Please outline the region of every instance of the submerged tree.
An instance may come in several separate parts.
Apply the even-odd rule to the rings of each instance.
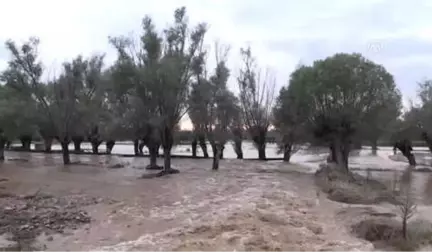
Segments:
[[[304,140],[304,129],[306,121],[306,117],[304,117],[303,111],[295,97],[293,97],[293,93],[289,92],[288,88],[284,87],[280,91],[279,95],[277,98],[276,104],[273,111],[274,117],[273,123],[279,133],[280,133],[281,137],[280,149],[283,151],[283,158],[285,162],[289,162],[292,155],[294,151],[294,145],[299,143],[300,141]]]
[[[266,145],[266,137],[271,121],[273,100],[274,98],[275,82],[267,72],[263,79],[257,68],[253,57],[250,48],[245,49],[241,49],[241,55],[243,59],[243,66],[237,79],[240,92],[240,102],[242,111],[242,115],[246,129],[250,135],[258,151],[259,159],[264,160],[266,159],[266,155],[265,151]]]
[[[191,142],[192,152],[192,157],[197,157],[197,149],[198,145],[200,146],[202,153],[203,151],[203,156],[206,158],[210,157],[209,156],[206,143],[205,132],[204,126],[198,121],[201,119],[198,119],[194,116],[190,116],[193,126],[193,137]]]
[[[302,113],[306,118],[308,129],[318,139],[329,145],[331,152],[331,159],[339,165],[344,170],[348,170],[348,157],[353,139],[358,133],[362,122],[374,111],[381,100],[387,100],[387,97],[394,97],[398,92],[392,76],[387,72],[383,66],[374,63],[359,54],[350,54],[340,53],[322,60],[315,61],[312,66],[303,66],[292,73],[288,90],[302,109]]]
[[[173,134],[176,126],[187,110],[192,63],[204,38],[207,29],[205,24],[200,24],[192,30],[189,26],[186,14],[186,7],[181,7],[174,12],[174,24],[165,30],[163,36],[159,36],[155,29],[152,19],[148,16],[143,19],[143,28],[144,32],[141,38],[140,48],[134,48],[132,44],[120,38],[111,40],[117,49],[123,70],[129,74],[125,77],[131,80],[131,96],[135,96],[143,103],[143,109],[149,110],[149,116],[146,121],[150,121],[157,131],[164,153],[164,170],[159,175],[179,172],[171,168],[171,152],[174,142]]]
[[[85,60],[82,56],[76,57],[72,62],[75,85],[76,101],[76,119],[74,128],[72,134],[71,139],[74,143],[75,149],[77,151],[81,151],[80,145],[84,140],[88,140],[92,146],[92,152],[97,154],[99,145],[102,143],[101,134],[101,123],[103,123],[107,112],[105,106],[105,94],[106,80],[102,71],[104,56],[100,55],[96,55]]]
[[[402,103],[402,99],[399,90],[393,90],[395,91],[388,92],[387,95],[382,97],[384,99],[374,102],[369,109],[370,111],[365,117],[359,130],[359,137],[369,140],[372,148],[372,154],[376,155],[378,147],[378,140],[384,135],[390,133],[391,128],[397,120],[401,113]]]
[[[414,154],[411,152],[413,151],[412,144],[412,140],[420,140],[420,132],[416,125],[418,116],[417,115],[417,110],[413,108],[402,116],[404,117],[395,121],[388,129],[391,133],[390,136],[390,140],[393,145],[393,149],[395,156],[397,150],[401,151],[401,152],[407,159],[410,165],[415,166],[416,164],[416,160]]]
[[[219,166],[219,159],[223,157],[223,150],[229,135],[229,128],[231,124],[234,106],[234,95],[227,88],[227,83],[229,76],[229,71],[226,64],[229,48],[220,46],[216,42],[215,47],[216,68],[214,72],[208,79],[205,70],[205,52],[202,52],[200,56],[195,58],[193,66],[193,71],[196,80],[192,87],[191,95],[189,101],[190,107],[189,111],[191,116],[195,121],[203,126],[206,136],[210,143],[213,151],[213,170],[217,170]]]
[[[193,59],[200,55],[198,50],[204,39],[207,29],[206,25],[202,23],[192,30],[188,26],[186,14],[186,8],[182,7],[175,11],[175,22],[173,26],[166,30],[163,44],[165,48],[161,58],[160,79],[160,83],[153,83],[150,86],[150,92],[156,96],[158,101],[156,105],[156,115],[159,120],[158,128],[164,153],[164,174],[176,172],[171,166],[171,151],[174,139],[173,134],[176,126],[185,113],[188,105],[187,101],[189,92],[190,75]]]
[[[406,116],[408,117],[407,120],[411,126],[417,126],[418,132],[423,140],[424,140],[430,151],[432,154],[432,136],[431,138],[432,130],[432,80],[426,80],[418,84],[419,87],[418,90],[417,95],[420,101],[420,105],[417,107],[412,106],[408,112]]]
[[[208,113],[208,106],[211,99],[211,87],[205,75],[204,70],[205,64],[204,59],[205,55],[201,55],[201,57],[199,57],[195,60],[194,69],[193,69],[196,80],[192,83],[190,96],[188,101],[189,105],[189,118],[191,119],[194,129],[194,136],[192,142],[192,156],[196,158],[197,145],[199,144],[203,153],[204,157],[209,157],[207,149],[206,140],[206,124],[208,124],[210,120]]]
[[[7,41],[5,45],[11,54],[11,58],[8,63],[8,67],[2,74],[2,78],[6,85],[11,87],[20,93],[21,96],[27,99],[34,101],[35,106],[40,114],[40,119],[38,125],[39,126],[46,124],[50,125],[44,128],[55,129],[54,125],[56,120],[51,112],[51,104],[47,101],[48,92],[48,88],[41,80],[43,69],[42,63],[38,59],[38,53],[37,49],[39,44],[39,39],[33,37],[19,47],[11,40]],[[65,163],[69,162],[65,159]]]
[[[0,128],[2,131],[2,139],[3,144],[0,143],[0,152],[11,142],[19,137],[23,141],[22,137],[27,135],[30,139],[37,134],[37,123],[38,121],[37,110],[35,106],[35,102],[29,97],[20,93],[15,90],[6,82],[3,84],[0,83]],[[29,150],[31,141],[24,141],[22,144],[24,150]]]
[[[244,138],[244,125],[241,111],[241,107],[240,107],[238,98],[234,95],[232,98],[232,113],[231,117],[232,119],[230,127],[229,127],[231,132],[233,148],[237,156],[237,159],[243,159],[242,142]]]
[[[11,141],[18,137],[22,133],[28,131],[31,127],[32,122],[30,116],[32,115],[26,112],[32,109],[26,110],[25,106],[30,104],[25,101],[28,99],[21,100],[17,93],[12,90],[9,86],[0,84],[0,161],[4,161],[4,150],[8,141]]]
[[[110,69],[112,81],[109,92],[109,100],[112,110],[122,118],[122,121],[117,121],[118,127],[129,139],[133,139],[135,155],[143,155],[143,139],[149,140],[149,134],[153,132],[149,126],[155,127],[155,102],[151,100],[152,96],[149,90],[150,83],[157,80],[157,69],[159,62],[159,55],[157,53],[150,54],[145,51],[145,42],[152,43],[153,36],[149,38],[146,30],[139,45],[143,50],[136,51],[137,46],[133,40],[125,37],[110,38],[110,42],[117,50],[118,54],[118,58],[115,64]],[[157,152],[160,146],[151,141],[145,141],[150,151],[150,167],[158,167],[156,162]],[[159,50],[158,48],[148,47],[155,49]],[[146,29],[145,24],[143,23],[144,28]],[[156,149],[156,153],[152,150]]]
[[[43,72],[43,65],[38,59],[38,50],[39,40],[36,38],[31,38],[19,48],[12,40],[5,43],[12,56],[7,69],[3,72],[2,77],[5,82],[23,95],[35,102],[36,106],[42,117],[46,118],[45,125],[45,130],[54,130],[54,135],[61,144],[62,148],[64,165],[70,163],[69,149],[68,146],[71,140],[73,133],[73,129],[78,126],[80,108],[78,107],[79,91],[87,77],[86,70],[83,66],[81,56],[71,62],[65,62],[63,65],[62,73],[57,77],[45,84],[41,79]]]

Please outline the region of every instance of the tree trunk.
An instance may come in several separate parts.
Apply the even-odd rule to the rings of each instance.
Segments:
[[[149,148],[150,160],[150,166],[152,167],[156,167],[157,165],[157,148],[156,150],[154,146],[153,146]]]
[[[205,137],[203,136],[199,136],[198,138],[199,144],[202,150],[204,157],[207,158],[209,157],[207,149],[207,146],[205,141]]]
[[[213,157],[217,155],[218,153],[216,143],[214,141],[210,141],[210,144],[212,149]]]
[[[82,152],[81,145],[84,139],[83,137],[73,137],[72,139],[74,146],[74,151],[78,152]]]
[[[264,145],[262,145],[258,147],[258,156],[260,160],[266,160],[266,153],[265,148],[266,146]]]
[[[335,139],[331,145],[331,150],[332,158],[331,156],[332,162],[333,162],[337,164],[342,170],[347,171],[348,171],[348,167],[349,149],[349,144],[346,142],[339,139]]]
[[[196,138],[194,139],[193,139],[191,143],[192,153],[192,157],[195,157],[193,158],[197,157],[197,147],[198,143]]]
[[[25,150],[30,151],[31,147],[32,137],[28,135],[24,135],[20,137],[20,140],[22,145],[22,149]]]
[[[161,155],[159,154],[160,144],[159,143],[155,143],[155,153],[156,157],[159,157]]]
[[[394,148],[395,148],[399,149],[402,153],[408,160],[409,164],[412,166],[416,166],[416,162],[415,157],[412,153],[412,145],[410,140],[404,139],[405,140],[401,140],[395,143]]]
[[[428,147],[431,153],[432,153],[432,140],[429,136],[427,132],[423,131],[422,134],[421,133],[423,139],[426,143],[426,144]]]
[[[167,126],[166,126],[161,129],[160,134],[162,142],[163,149],[164,155],[164,164],[163,171],[162,171],[156,175],[158,176],[162,176],[170,174],[174,174],[179,173],[179,170],[178,170],[171,168],[171,150],[174,142],[173,133],[173,129]]]
[[[333,163],[335,162],[336,154],[335,149],[333,143],[331,143],[329,147],[329,154],[327,158],[327,163]]]
[[[255,144],[258,151],[258,158],[261,160],[266,160],[266,150],[265,152],[266,146],[266,139],[267,129],[261,129],[257,132],[255,132],[252,138],[252,139]]]
[[[237,159],[243,159],[242,144],[242,140],[240,140],[236,139],[235,141],[234,139],[234,149],[236,153],[237,157]]]
[[[405,156],[408,160],[409,165],[414,166],[418,165],[417,164],[416,160],[415,159],[414,154],[413,154],[410,152],[412,151],[408,152]]]
[[[63,161],[64,165],[69,165],[70,163],[70,157],[69,150],[68,146],[69,148],[69,143],[67,142],[61,142],[62,152],[63,157]]]
[[[353,147],[355,150],[359,150],[362,149],[362,141],[358,140],[354,141]]]
[[[145,168],[148,170],[163,170],[163,167],[158,165],[157,164],[157,160],[159,149],[159,144],[150,142],[147,145],[149,151],[150,157],[150,164]]]
[[[416,166],[416,162],[415,157],[410,151],[409,155],[408,153],[407,156],[406,156],[410,165],[412,166]]]
[[[51,152],[52,145],[53,139],[51,138],[44,138],[45,153],[46,152]]]
[[[0,162],[3,162],[5,159],[4,153],[4,149],[5,145],[0,145]]]
[[[213,161],[212,170],[218,170],[219,168],[220,151],[220,149],[221,149],[219,144],[214,144],[213,143],[212,148],[215,148],[214,149]]]
[[[164,151],[164,171],[167,172],[171,170],[172,169],[171,166],[171,148],[164,148],[163,153]]]
[[[342,148],[342,150],[343,164],[347,171],[349,168],[349,158],[350,148],[350,144],[348,143],[343,143]]]
[[[5,160],[5,156],[4,154],[6,141],[4,139],[0,139],[0,162],[4,161]],[[2,137],[0,134],[0,138]]]
[[[402,222],[402,234],[404,239],[406,240],[407,238],[407,219],[404,215]]]
[[[286,144],[288,143],[284,144],[284,153],[283,160],[286,162],[290,162],[291,155],[292,149],[292,144]]]
[[[97,154],[99,153],[98,149],[100,145],[103,142],[99,140],[93,140],[91,141],[92,149],[93,154]]]
[[[139,155],[139,141],[140,140],[136,139],[134,141],[134,155],[137,156]]]
[[[74,150],[77,152],[81,152],[81,141],[73,141],[74,145]]]
[[[10,149],[11,147],[12,142],[8,140],[6,142],[6,149]]]
[[[112,150],[115,145],[115,140],[110,140],[106,141],[106,150],[107,154],[111,154]]]
[[[373,140],[371,141],[372,155],[377,155],[378,147],[377,140]]]
[[[143,151],[145,144],[145,142],[141,140],[139,143],[138,148],[139,154],[142,155],[143,155]]]
[[[221,145],[220,147],[219,154],[219,158],[222,160],[224,158],[224,154],[223,156],[224,152],[224,148],[225,149],[224,145]]]
[[[30,151],[31,149],[31,145],[32,139],[31,138],[27,140],[26,143],[26,150]]]

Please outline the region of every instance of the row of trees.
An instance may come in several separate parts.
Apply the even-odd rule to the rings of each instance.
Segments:
[[[338,54],[315,62],[310,66],[301,65],[291,74],[288,86],[282,88],[277,97],[275,93],[275,79],[268,73],[262,74],[249,48],[241,49],[243,64],[239,72],[233,75],[226,65],[230,51],[228,46],[215,43],[213,56],[203,45],[208,26],[203,23],[191,28],[187,21],[186,8],[175,9],[173,24],[161,33],[157,31],[151,18],[147,15],[142,22],[142,34],[138,41],[124,36],[109,38],[109,43],[117,50],[117,58],[113,65],[104,67],[104,55],[97,55],[87,58],[80,56],[63,64],[61,73],[57,76],[50,75],[39,59],[38,51],[39,39],[31,38],[20,46],[10,40],[5,45],[11,55],[7,69],[1,73],[0,98],[0,159],[7,141],[19,138],[25,148],[29,149],[32,139],[37,135],[44,139],[46,151],[50,151],[53,139],[61,143],[64,163],[70,164],[68,144],[73,141],[76,151],[80,150],[81,142],[88,140],[92,145],[93,152],[97,153],[101,143],[106,142],[108,153],[112,150],[116,140],[133,139],[136,155],[140,154],[144,145],[148,147],[151,159],[149,168],[160,169],[155,160],[161,146],[164,154],[164,169],[161,174],[179,172],[171,168],[171,150],[180,119],[187,113],[194,126],[194,135],[192,143],[192,155],[196,156],[197,145],[202,148],[204,155],[208,156],[205,142],[209,140],[213,153],[213,169],[218,169],[219,159],[223,157],[224,146],[231,137],[238,157],[243,158],[242,141],[247,133],[253,141],[259,153],[259,158],[265,160],[266,138],[270,125],[274,125],[280,136],[281,148],[288,162],[294,146],[305,143],[329,146],[332,161],[347,169],[349,152],[359,140],[368,139],[375,150],[380,137],[387,135],[397,136],[394,141],[408,140],[414,136],[417,129],[425,140],[429,138],[426,129],[432,126],[427,119],[432,110],[432,83],[427,82],[421,86],[422,106],[413,107],[401,120],[401,96],[390,73],[383,67],[357,54]],[[237,96],[227,87],[228,79],[235,78],[240,92]],[[210,59],[214,61],[215,69],[206,69]]]
[[[139,41],[123,36],[109,38],[109,42],[117,51],[117,59],[112,66],[104,67],[104,55],[97,55],[87,58],[79,56],[69,62],[64,62],[59,76],[50,76],[39,59],[38,51],[39,41],[36,37],[20,45],[8,40],[6,47],[11,55],[7,69],[1,73],[0,99],[2,103],[0,114],[1,142],[1,154],[7,141],[19,138],[24,148],[29,149],[33,137],[37,134],[44,140],[46,151],[51,151],[51,144],[54,139],[61,143],[64,163],[70,164],[68,144],[74,142],[76,152],[80,150],[81,143],[86,140],[92,144],[93,153],[97,153],[101,143],[105,141],[109,153],[117,139],[134,139],[135,154],[140,154],[144,145],[148,146],[151,157],[151,168],[157,168],[156,159],[160,146],[164,154],[164,173],[177,172],[171,169],[170,154],[174,141],[174,136],[181,118],[188,112],[194,125],[196,136],[192,144],[196,146],[198,141],[205,150],[204,140],[208,139],[215,154],[214,170],[218,168],[218,159],[223,156],[223,148],[230,134],[235,135],[236,150],[241,159],[241,143],[244,129],[250,132],[255,142],[259,143],[260,157],[265,160],[265,142],[261,138],[261,127],[269,128],[271,97],[263,103],[261,93],[257,93],[256,89],[261,87],[252,64],[252,56],[249,48],[241,53],[245,58],[245,70],[241,72],[239,79],[242,94],[239,100],[226,86],[231,73],[226,66],[229,48],[225,46],[216,44],[215,49],[216,68],[210,73],[207,68],[209,53],[204,47],[204,38],[207,31],[207,25],[202,23],[190,28],[187,19],[185,7],[175,10],[173,24],[161,33],[157,31],[150,16],[143,18],[142,27],[143,31]],[[256,116],[262,117],[265,112],[264,124]]]

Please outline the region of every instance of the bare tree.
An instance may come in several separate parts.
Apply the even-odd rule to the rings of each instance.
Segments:
[[[238,84],[240,92],[240,102],[244,121],[246,129],[250,135],[258,151],[259,159],[264,160],[266,159],[266,155],[265,151],[266,145],[266,138],[272,117],[272,108],[274,97],[275,85],[275,81],[267,71],[263,79],[258,69],[257,68],[250,48],[245,49],[241,49],[241,55],[243,59],[243,67],[240,71],[238,79]]]
[[[407,239],[407,225],[410,218],[415,214],[417,206],[415,202],[415,198],[412,191],[412,167],[409,167],[402,176],[401,181],[401,193],[397,202],[397,206],[398,206],[400,211],[402,224],[402,234],[404,239]]]

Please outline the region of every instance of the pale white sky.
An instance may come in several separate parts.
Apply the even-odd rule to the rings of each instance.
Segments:
[[[432,12],[432,1],[422,0],[413,1],[401,0],[306,0],[302,1],[286,0],[271,0],[267,1],[249,0],[186,0],[182,1],[166,0],[155,1],[141,0],[56,0],[0,0],[0,44],[10,38],[19,42],[31,36],[38,36],[41,40],[40,50],[42,59],[48,68],[55,69],[62,61],[70,59],[79,54],[87,56],[93,53],[107,52],[107,65],[114,60],[115,54],[108,43],[107,36],[138,34],[140,30],[141,19],[147,14],[152,15],[158,26],[162,28],[171,21],[174,9],[183,5],[187,7],[191,23],[203,21],[210,23],[207,42],[210,46],[216,38],[232,46],[229,65],[235,75],[239,65],[239,47],[250,45],[262,68],[271,67],[276,74],[278,88],[286,84],[289,75],[299,62],[308,64],[316,59],[323,58],[337,52],[359,52],[378,63],[383,64],[393,75],[406,100],[415,96],[416,82],[426,77],[432,77]],[[8,53],[0,46],[0,70],[6,66]],[[236,92],[236,84],[233,77],[229,86]]]

